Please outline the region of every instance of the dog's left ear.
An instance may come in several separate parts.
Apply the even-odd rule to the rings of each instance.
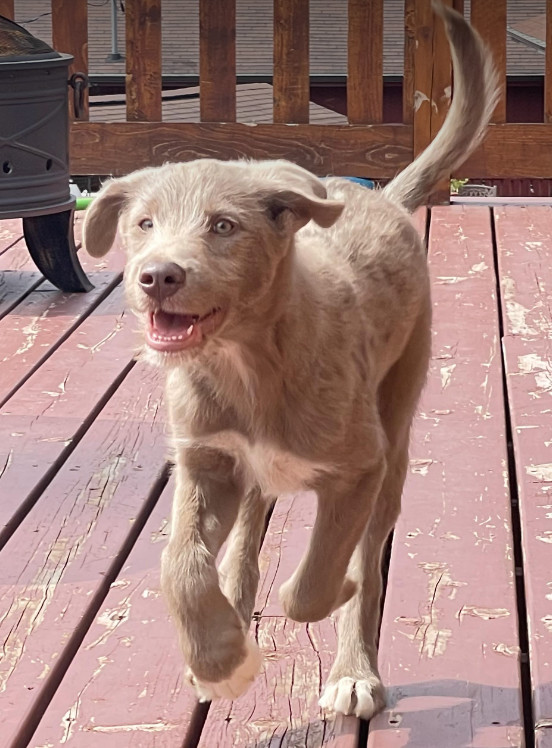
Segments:
[[[323,228],[328,228],[336,222],[344,208],[344,204],[313,195],[308,195],[301,191],[293,190],[280,190],[271,193],[264,198],[264,202],[269,215],[273,220],[281,224],[291,217],[294,231],[297,231],[312,220]]]

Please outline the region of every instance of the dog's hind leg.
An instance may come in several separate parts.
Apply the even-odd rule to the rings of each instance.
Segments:
[[[347,714],[352,714],[368,719],[385,705],[385,696],[377,665],[377,649],[382,587],[381,564],[386,542],[400,512],[401,497],[408,466],[408,453],[410,426],[425,378],[430,347],[430,305],[419,319],[413,334],[401,358],[388,374],[380,389],[380,416],[388,438],[387,471],[374,512],[354,555],[348,572],[358,585],[358,593],[340,610],[338,649],[337,655],[320,702],[322,707]]]
[[[246,626],[248,626],[252,616],[259,579],[259,571],[258,556],[267,513],[271,504],[270,500],[262,496],[261,491],[257,488],[249,492],[241,504],[238,517],[229,537],[228,546],[218,569],[222,590],[233,606],[237,610]]]
[[[234,698],[246,690],[260,669],[261,659],[257,646],[247,635],[247,628],[240,615],[220,589],[215,559],[237,518],[244,493],[243,481],[235,468],[234,459],[215,449],[197,448],[178,451],[176,463],[176,488],[173,506],[170,540],[163,554],[161,580],[164,593],[177,627],[184,656],[189,668],[188,676],[202,701],[217,698]]]

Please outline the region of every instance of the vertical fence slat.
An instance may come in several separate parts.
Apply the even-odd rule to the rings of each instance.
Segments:
[[[414,152],[415,156],[425,149],[436,135],[444,120],[449,107],[452,75],[450,51],[442,22],[434,16],[431,6],[431,0],[415,0],[415,20],[417,32],[416,46],[414,56]],[[433,202],[448,202],[450,195],[449,179],[445,179],[437,188],[432,198]],[[446,0],[448,5],[452,5],[452,0]]]
[[[14,0],[0,0],[0,15],[4,16],[13,20],[15,15],[14,4]]]
[[[236,0],[199,0],[200,30],[200,117],[202,122],[235,122],[236,116]]]
[[[126,25],[126,103],[128,121],[160,121],[162,117],[162,57],[161,34],[161,0],[132,0],[125,3]]]
[[[53,47],[60,52],[73,55],[74,60],[69,70],[70,73],[80,72],[86,74],[88,70],[88,5],[87,0],[52,0],[52,37]],[[79,120],[88,120],[89,108],[88,89],[84,90],[81,110],[79,116]],[[69,90],[69,109],[71,116],[75,119],[74,100],[71,88]]]
[[[381,123],[383,118],[383,0],[348,0],[348,66],[347,89],[347,110],[349,122],[353,124],[366,124]]]
[[[416,42],[416,21],[415,6],[416,0],[405,0],[404,11],[404,55],[402,99],[403,107],[403,124],[412,124],[414,117],[414,73]]]
[[[546,33],[545,66],[545,91],[544,114],[545,122],[552,123],[552,0],[546,0]]]
[[[309,0],[274,0],[274,64],[273,77],[274,99],[274,123],[309,123]]]
[[[506,0],[494,0],[490,2],[486,0],[471,0],[471,22],[491,48],[499,76],[499,85],[503,94],[495,109],[492,121],[496,123],[506,122],[506,36],[507,14]]]

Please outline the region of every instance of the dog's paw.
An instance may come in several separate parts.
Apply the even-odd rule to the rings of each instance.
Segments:
[[[200,702],[205,702],[217,699],[234,699],[246,692],[260,671],[262,663],[262,655],[256,643],[248,638],[246,642],[247,655],[244,661],[233,671],[229,677],[218,682],[210,682],[202,681],[195,676],[189,669],[187,675],[189,681],[193,686]]]
[[[385,690],[377,676],[373,675],[366,679],[361,679],[349,677],[342,677],[336,681],[327,683],[319,703],[320,707],[325,710],[341,713],[345,715],[354,715],[360,718],[369,719],[385,707]]]

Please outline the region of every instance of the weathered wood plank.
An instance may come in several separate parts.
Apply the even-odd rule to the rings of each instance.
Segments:
[[[17,236],[6,230],[6,241],[8,245],[4,251],[0,252],[0,320],[32,290],[42,282],[43,278],[32,261],[22,237],[18,239],[10,238]]]
[[[552,125],[543,123],[533,124],[492,124],[482,145],[453,175],[459,178],[469,177],[476,178],[508,179],[523,178],[548,178],[552,172],[552,149],[549,145],[552,141]]]
[[[412,128],[402,125],[350,126],[308,125],[271,125],[163,123],[76,123],[71,127],[72,172],[76,174],[123,174],[148,165],[160,165],[167,161],[184,161],[204,157],[229,158],[288,158],[322,176],[329,174],[390,178],[412,160]]]
[[[495,0],[491,3],[486,0],[471,0],[470,20],[491,49],[498,74],[498,82],[501,92],[501,96],[493,115],[492,121],[497,123],[506,122],[506,42],[507,8],[506,0]]]
[[[56,688],[79,643],[75,638],[82,638],[116,574],[113,567],[121,564],[129,549],[126,544],[135,522],[140,526],[139,515],[148,508],[150,489],[164,468],[166,451],[164,427],[159,415],[161,400],[158,372],[138,366],[129,375],[31,511],[1,551],[2,579],[0,585],[0,633],[6,654],[0,665],[0,703],[4,745],[12,747],[24,745]],[[84,694],[73,691],[71,704],[77,704],[61,722],[64,743],[71,733],[72,719]],[[118,624],[122,610],[109,611],[99,623],[105,638]],[[66,369],[58,366],[58,378]],[[81,375],[86,380],[85,369],[80,369]],[[113,705],[122,706],[119,699]]]
[[[69,69],[70,74],[77,72],[88,74],[88,0],[52,0],[52,34],[53,46],[57,51],[73,55],[74,60]],[[83,89],[81,110],[78,117],[82,120],[88,120],[89,104],[88,89]],[[71,116],[75,117],[74,97],[70,88],[69,93],[69,103]]]
[[[199,5],[200,29],[200,117],[202,122],[236,122],[236,0],[200,0]]]
[[[9,219],[0,221],[0,254],[1,254],[23,238],[23,232],[21,219]]]
[[[383,118],[383,0],[348,0],[348,57],[347,80],[347,114],[350,124],[368,124],[381,123]]]
[[[30,506],[36,500],[45,484],[74,446],[74,441],[95,412],[109,396],[116,384],[128,369],[137,340],[134,330],[134,321],[125,310],[121,288],[116,288],[20,389],[11,398],[0,411],[0,466],[0,547],[17,527],[22,507]]]
[[[265,656],[263,671],[247,693],[234,702],[222,701],[212,704],[201,735],[200,748],[243,746],[255,748],[298,745],[313,748],[324,746],[338,748],[356,748],[358,728],[357,719],[329,716],[325,717],[318,706],[318,699],[336,650],[336,631],[334,617],[315,624],[297,624],[285,618],[277,597],[279,585],[290,576],[305,548],[313,525],[317,501],[312,493],[278,498],[260,554],[261,577],[252,632],[257,638]]]
[[[15,389],[55,348],[97,305],[101,299],[120,282],[125,259],[120,244],[101,260],[92,258],[83,251],[80,258],[82,265],[95,287],[87,294],[73,294],[63,293],[47,282],[41,282],[41,274],[33,271],[34,265],[23,243],[15,246],[0,256],[0,271],[10,268],[8,272],[0,274],[0,407]],[[75,223],[76,238],[79,242],[82,222],[79,218]],[[7,316],[2,316],[2,308],[11,310]],[[15,303],[21,298],[20,304]]]
[[[170,482],[161,496],[139,538],[108,594],[41,721],[33,740],[36,746],[57,745],[76,746],[80,748],[103,746],[126,748],[149,746],[172,748],[182,745],[196,701],[183,679],[183,664],[174,627],[168,615],[161,593],[159,579],[160,555],[168,535],[168,524],[174,486]]]
[[[552,583],[550,577],[550,544],[552,540],[552,448],[550,422],[552,403],[552,228],[552,207],[509,207],[494,209],[504,322],[504,348],[518,491],[524,565],[532,694],[537,746],[543,748],[552,746],[552,692],[550,671],[552,666]]]
[[[309,0],[274,0],[274,15],[273,19],[274,29],[273,91],[274,99],[274,123],[309,123],[309,98],[310,94],[309,71]]]
[[[445,746],[451,748],[466,746],[523,746],[523,736],[515,592],[500,351],[489,209],[452,207],[432,209],[429,249],[435,316],[432,366],[412,438],[410,471],[401,516],[395,532],[380,641],[380,671],[388,689],[389,708],[370,723],[369,748]]]
[[[127,120],[132,121],[154,121],[162,119],[162,56],[161,33],[161,0],[135,0],[125,5],[126,29],[126,86]],[[110,170],[101,173],[110,174]]]

